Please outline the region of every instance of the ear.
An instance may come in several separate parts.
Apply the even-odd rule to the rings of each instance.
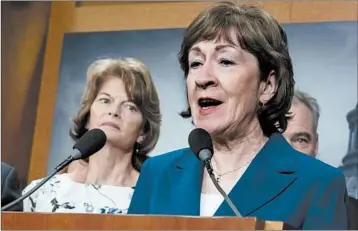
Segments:
[[[275,71],[271,71],[269,74],[269,75],[266,82],[261,82],[259,88],[259,99],[261,103],[266,104],[274,95],[277,91],[277,86],[276,75]]]
[[[140,144],[145,140],[146,136],[147,135],[143,133],[145,132],[141,131],[141,133],[138,137],[136,141],[139,145]]]

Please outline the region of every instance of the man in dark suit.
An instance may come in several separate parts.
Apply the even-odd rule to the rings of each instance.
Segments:
[[[354,230],[358,230],[358,200],[352,197],[348,197],[347,202],[347,211],[349,223],[349,229]]]
[[[19,197],[21,196],[20,182],[15,169],[9,165],[3,162],[1,162],[1,206],[4,206],[9,203],[15,200]],[[8,211],[23,211],[23,206],[21,202],[8,209]]]
[[[289,121],[288,126],[286,130],[283,134],[287,141],[296,149],[306,154],[311,156],[316,157],[318,149],[318,135],[317,131],[318,123],[320,115],[320,108],[318,104],[316,99],[306,93],[300,91],[296,91],[295,93],[290,111],[294,117]],[[358,200],[354,198],[348,196],[346,201],[347,209],[348,222],[348,226],[350,230],[358,230]]]

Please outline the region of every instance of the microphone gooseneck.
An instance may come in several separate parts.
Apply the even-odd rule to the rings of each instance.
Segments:
[[[211,163],[211,159],[213,155],[213,147],[212,140],[209,133],[203,129],[199,128],[195,128],[189,135],[188,139],[190,148],[197,157],[199,160],[203,161],[203,162],[208,173],[212,181],[217,189],[224,198],[224,199],[237,217],[242,217],[242,216],[236,207],[228,196],[218,183],[213,172],[213,169]]]
[[[32,194],[37,190],[56,174],[67,166],[73,161],[75,160],[88,158],[90,156],[102,149],[105,144],[107,140],[105,133],[99,129],[91,129],[81,137],[73,147],[74,153],[71,155],[57,166],[55,168],[49,175],[44,178],[34,187],[29,191],[10,203],[2,207],[0,211],[5,211],[18,203],[22,201]]]

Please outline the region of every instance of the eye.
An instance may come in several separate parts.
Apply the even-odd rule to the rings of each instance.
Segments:
[[[198,61],[195,61],[190,64],[190,68],[196,68],[202,64]]]
[[[297,138],[296,142],[297,141],[299,143],[308,143],[307,139],[301,138]]]
[[[234,62],[228,59],[221,59],[219,63],[224,66],[229,66],[234,64]]]
[[[130,110],[131,111],[137,111],[138,110],[136,106],[130,103],[127,103],[123,106],[126,108]]]
[[[99,101],[106,104],[110,102],[111,101],[107,98],[99,98],[99,100],[97,101]]]

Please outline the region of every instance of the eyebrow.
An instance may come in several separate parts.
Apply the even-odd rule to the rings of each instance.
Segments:
[[[219,51],[226,48],[232,48],[236,50],[238,50],[238,48],[236,46],[228,44],[223,44],[225,45],[217,45],[215,48],[216,51]]]
[[[105,95],[109,97],[111,97],[111,95],[105,92],[101,92],[97,95]]]
[[[302,137],[306,137],[310,143],[312,141],[312,137],[311,134],[310,134],[307,132],[297,132],[295,133],[294,133],[292,137],[295,138]]]

